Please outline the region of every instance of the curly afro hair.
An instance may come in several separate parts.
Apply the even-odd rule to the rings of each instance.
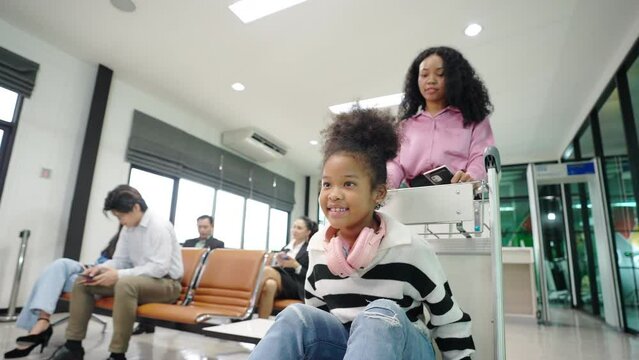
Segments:
[[[422,61],[435,53],[442,58],[444,66],[444,75],[446,83],[446,100],[448,105],[458,108],[463,115],[465,127],[482,121],[494,110],[490,101],[487,89],[473,68],[460,52],[454,49],[442,46],[429,48],[423,51],[413,60],[406,74],[404,85],[404,98],[399,107],[399,119],[405,119],[411,117],[418,111],[419,107],[426,104],[418,86],[419,67]]]
[[[323,147],[323,164],[335,153],[346,153],[363,162],[371,178],[371,184],[373,188],[386,184],[387,179],[386,162],[396,157],[400,144],[398,136],[397,124],[395,120],[389,113],[374,109],[363,109],[356,106],[349,112],[336,115],[332,124],[321,132],[325,141]]]

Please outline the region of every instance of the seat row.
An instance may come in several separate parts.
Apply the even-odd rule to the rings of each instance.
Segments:
[[[222,321],[235,321],[249,319],[254,311],[259,294],[259,289],[266,259],[264,251],[252,250],[224,249],[205,249],[181,248],[184,270],[184,275],[181,281],[182,289],[178,300],[175,304],[155,303],[149,303],[140,305],[137,310],[137,316],[141,318],[180,324],[196,325],[211,319],[218,319]],[[109,312],[113,309],[113,297],[105,297],[96,301],[95,307]],[[62,295],[62,300],[71,300],[69,293]]]

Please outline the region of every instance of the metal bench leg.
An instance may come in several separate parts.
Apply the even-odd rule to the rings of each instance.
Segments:
[[[67,316],[52,323],[51,326],[55,327],[56,326],[60,324],[68,321],[70,317],[70,315],[67,315]]]
[[[98,317],[96,315],[92,314],[91,316],[91,320],[93,320],[97,322],[102,325],[102,333],[105,333],[107,325],[107,322],[106,322],[102,320]]]

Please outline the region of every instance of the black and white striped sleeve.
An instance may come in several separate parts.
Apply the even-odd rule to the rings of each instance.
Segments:
[[[316,263],[317,254],[311,254],[312,249],[309,249],[309,261],[307,275],[304,287],[305,299],[305,304],[312,306],[328,311],[325,300],[317,293],[316,282],[321,279],[317,278],[322,274],[318,272],[318,267],[326,267]]]

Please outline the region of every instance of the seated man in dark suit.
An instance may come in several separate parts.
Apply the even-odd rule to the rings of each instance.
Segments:
[[[214,220],[212,216],[207,215],[203,215],[199,217],[198,216],[197,221],[198,231],[200,235],[198,238],[191,239],[184,241],[183,247],[192,247],[199,248],[206,247],[210,249],[220,248],[224,248],[224,242],[221,241],[213,237],[212,235],[214,227]]]
[[[201,248],[206,247],[210,249],[220,248],[224,248],[224,242],[212,237],[214,222],[213,216],[203,215],[197,218],[198,231],[200,236],[197,238],[186,240],[181,247],[188,247]],[[154,333],[155,327],[152,323],[148,323],[144,321],[140,321],[133,331],[131,335],[137,335],[145,333]]]

